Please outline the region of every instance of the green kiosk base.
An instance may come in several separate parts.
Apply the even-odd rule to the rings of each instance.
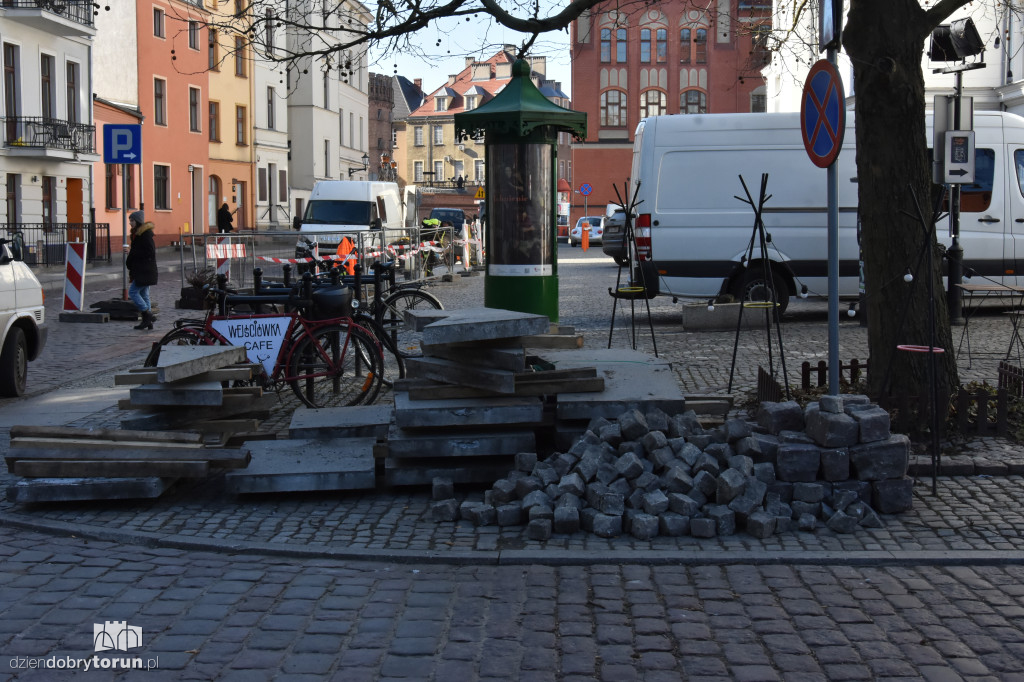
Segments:
[[[558,275],[534,276],[504,276],[486,275],[484,305],[489,308],[512,310],[512,311],[545,315],[554,323],[558,323]]]

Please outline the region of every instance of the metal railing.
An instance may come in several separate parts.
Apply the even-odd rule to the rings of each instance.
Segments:
[[[397,276],[407,282],[455,272],[462,254],[461,246],[453,247],[451,227],[423,232],[418,227],[399,230],[367,230],[352,232],[241,231],[224,234],[184,234],[181,244],[181,284],[183,288],[218,273],[227,274],[233,288],[246,288],[252,285],[252,269],[260,267],[266,280],[283,280],[284,266],[290,266],[293,278],[312,267],[308,259],[306,240],[315,243],[321,260],[338,260],[341,241],[348,237],[354,252],[368,274],[373,261],[397,259],[401,265]]]
[[[79,24],[92,27],[94,23],[94,5],[92,1],[78,0],[1,0],[0,4],[3,8],[20,9],[42,9],[64,17]]]
[[[51,266],[65,264],[66,244],[70,241],[77,242],[82,241],[86,242],[86,258],[88,262],[111,262],[110,228],[108,223],[14,223],[0,226],[0,232],[10,236],[18,232],[22,233],[24,241],[24,261],[29,266]]]
[[[82,153],[95,153],[95,126],[45,117],[14,116],[1,118],[4,134],[4,144],[8,147],[19,147],[59,149]]]

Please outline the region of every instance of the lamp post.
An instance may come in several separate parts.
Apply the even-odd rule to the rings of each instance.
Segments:
[[[521,58],[512,65],[512,79],[490,102],[468,112],[454,114],[455,132],[458,141],[484,132],[486,161],[486,242],[488,246],[485,280],[484,306],[545,315],[553,322],[558,320],[556,163],[558,131],[570,132],[580,141],[586,136],[586,114],[563,108],[548,101],[532,82],[530,64]]]
[[[364,172],[368,169],[369,161],[369,157],[365,152],[360,159],[362,166],[353,168],[348,168],[348,175],[351,180],[352,175],[359,172]]]

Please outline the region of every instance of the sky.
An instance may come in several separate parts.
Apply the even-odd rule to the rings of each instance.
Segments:
[[[450,74],[457,74],[465,68],[465,57],[471,55],[477,58],[488,58],[498,51],[503,43],[517,45],[522,43],[524,35],[504,28],[452,19],[440,26],[424,29],[413,36],[413,42],[432,58],[429,63],[419,56],[407,53],[384,55],[377,49],[370,50],[370,71],[387,75],[400,75],[412,80],[422,78],[424,91],[429,93],[441,86]],[[547,79],[561,82],[563,92],[571,96],[569,49],[569,35],[564,31],[551,33],[539,40],[531,50],[533,54],[547,57]]]

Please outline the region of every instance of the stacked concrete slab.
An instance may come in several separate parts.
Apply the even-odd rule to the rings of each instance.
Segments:
[[[448,493],[448,481],[437,480],[432,514],[437,521],[463,519],[478,525],[528,525],[528,535],[543,540],[555,533],[590,532],[605,538],[626,533],[645,540],[658,535],[708,537],[729,535],[741,529],[758,538],[795,530],[812,531],[823,524],[839,534],[882,525],[877,512],[894,513],[911,509],[911,481],[906,476],[910,441],[889,433],[888,414],[859,395],[825,399],[803,410],[795,403],[763,404],[756,423],[734,418],[713,429],[704,429],[692,410],[672,416],[658,408],[626,410],[613,421],[599,416],[591,421],[587,432],[569,449],[541,460],[531,453],[518,454],[515,466],[478,500],[459,501]]]

